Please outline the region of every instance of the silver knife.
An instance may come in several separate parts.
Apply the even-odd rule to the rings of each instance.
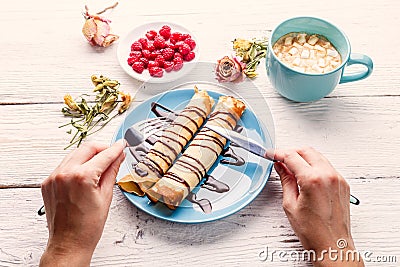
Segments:
[[[205,126],[209,129],[215,132],[234,143],[240,147],[256,155],[275,162],[274,157],[274,149],[270,148],[271,149],[268,149],[264,147],[260,144],[254,140],[245,136],[234,131],[229,130],[222,127],[209,125],[211,126]]]
[[[205,126],[209,129],[213,131],[234,143],[238,146],[254,154],[274,162],[277,162],[277,160],[274,160],[274,149],[268,149],[264,147],[260,144],[254,140],[245,136],[234,131],[229,130],[222,127],[209,125],[211,126]],[[352,195],[350,195],[350,203],[355,205],[359,205],[360,203],[359,199]]]

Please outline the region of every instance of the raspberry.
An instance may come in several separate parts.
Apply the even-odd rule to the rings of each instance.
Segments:
[[[142,50],[142,54],[144,58],[149,59],[150,59],[151,55],[151,52],[148,50]]]
[[[184,43],[183,41],[179,41],[175,43],[175,49],[178,50],[180,46],[181,47]]]
[[[177,58],[181,58],[182,60],[183,56],[178,52],[175,52],[174,55],[174,59]]]
[[[175,48],[175,44],[169,42],[167,43],[166,44],[167,47],[173,49],[171,50],[175,50],[176,46]]]
[[[172,60],[174,56],[174,50],[168,47],[162,50],[162,55],[165,60]]]
[[[154,60],[157,56],[161,55],[161,52],[158,50],[154,50],[156,51],[151,52],[150,57],[151,60]]]
[[[127,60],[128,65],[130,65],[130,66],[135,62],[139,61],[140,57],[142,56],[140,51],[134,51],[129,54],[129,58]]]
[[[145,69],[146,68],[148,67],[149,60],[147,58],[143,57],[138,60],[143,63]]]
[[[159,67],[153,67],[149,68],[149,74],[153,77],[162,77],[163,75],[163,69]]]
[[[154,61],[149,61],[148,66],[149,70],[151,68],[158,67],[159,67],[159,66],[158,62]]]
[[[159,30],[159,34],[166,40],[168,40],[170,38],[171,32],[171,28],[169,26],[165,25]]]
[[[195,57],[195,53],[191,51],[192,52],[190,52],[186,55],[184,57],[185,62],[186,61],[190,61],[194,59]]]
[[[166,72],[171,72],[173,70],[174,64],[173,62],[169,61],[165,61],[164,64],[164,68]]]
[[[145,46],[147,43],[148,42],[147,39],[143,38],[141,38],[138,40],[139,44],[140,42],[142,46]]]
[[[159,67],[163,68],[164,66],[165,59],[164,58],[162,55],[158,55],[155,59],[156,62],[158,63]]]
[[[183,40],[183,41],[189,38],[191,38],[191,35],[189,34],[182,34],[181,40]]]
[[[138,58],[142,57],[142,52],[138,51],[132,51],[129,55],[130,57],[134,57]]]
[[[144,65],[143,62],[134,62],[132,66],[132,69],[136,72],[141,74],[142,73],[144,69]]]
[[[191,51],[191,49],[189,45],[185,43],[182,43],[184,44],[179,47],[179,52],[183,55],[185,56],[186,55]]]
[[[148,42],[144,47],[144,49],[146,49],[150,51],[151,52],[155,50],[155,46],[154,46],[153,42]]]
[[[173,61],[174,65],[173,70],[177,71],[181,69],[183,66],[183,59],[179,57],[176,58],[175,57]]]
[[[165,29],[166,30],[171,31],[171,30],[170,26],[166,25],[163,25],[161,29]]]
[[[145,34],[148,40],[155,40],[153,39],[157,36],[157,32],[153,30],[148,31],[146,34]]]
[[[159,36],[157,36],[156,38],[155,36],[154,43],[154,47],[157,49],[161,49],[167,46],[166,45],[164,38],[163,38]]]
[[[142,49],[142,44],[138,41],[136,41],[132,43],[131,47],[131,51],[141,51]]]
[[[181,37],[182,39],[182,34],[178,32],[175,32],[171,34],[170,38],[170,42],[174,44],[177,42],[182,40]]]
[[[133,63],[138,61],[139,58],[133,57],[129,57],[127,60],[128,65],[132,66]]]
[[[191,50],[194,50],[196,46],[196,42],[192,39],[190,38],[188,38],[184,40],[184,43],[188,44],[190,46]]]

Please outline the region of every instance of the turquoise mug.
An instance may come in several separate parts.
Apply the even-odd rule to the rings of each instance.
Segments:
[[[351,53],[351,48],[349,40],[342,31],[332,24],[322,19],[313,17],[296,17],[287,20],[279,24],[272,32],[269,41],[269,47],[266,60],[267,75],[274,88],[283,96],[291,100],[298,102],[308,102],[315,101],[324,97],[331,93],[339,83],[345,83],[360,80],[366,78],[372,73],[373,67],[373,63],[370,57],[362,54]],[[291,32],[303,32],[309,34],[318,34],[327,38],[334,46],[341,55],[342,63],[335,69],[329,72],[321,74],[307,73],[297,71],[283,64],[274,53],[272,47],[279,38]],[[344,74],[345,67],[354,64],[360,64],[366,67],[359,71],[348,74]]]

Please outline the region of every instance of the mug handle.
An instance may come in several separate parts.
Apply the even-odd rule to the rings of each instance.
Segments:
[[[345,83],[360,80],[366,78],[372,73],[373,67],[373,62],[371,58],[365,55],[356,53],[352,53],[348,61],[346,66],[349,66],[355,64],[359,64],[363,65],[367,67],[367,70],[363,70],[355,73],[348,74],[344,74],[341,78],[339,83]]]

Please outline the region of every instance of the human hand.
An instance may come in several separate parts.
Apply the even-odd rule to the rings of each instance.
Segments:
[[[122,140],[117,142],[110,147],[96,143],[84,144],[66,156],[62,162],[42,184],[41,188],[45,207],[49,234],[47,248],[41,259],[40,266],[89,266],[92,255],[102,233],[112,199],[113,187],[120,165],[126,156],[123,152],[125,144]]]
[[[280,177],[283,190],[283,207],[291,225],[303,246],[307,250],[314,250],[319,258],[324,251],[328,252],[329,248],[339,251],[355,250],[354,243],[351,235],[350,222],[350,189],[348,184],[345,180],[334,168],[324,156],[312,148],[305,148],[294,150],[275,150],[275,159],[281,162],[276,162],[274,166]],[[344,262],[340,261],[340,257],[335,261],[327,254],[313,264],[316,266],[343,266]],[[364,266],[362,259],[353,261],[351,256],[350,259],[345,262],[346,266]],[[343,239],[347,242],[346,248],[338,247],[337,241]]]

